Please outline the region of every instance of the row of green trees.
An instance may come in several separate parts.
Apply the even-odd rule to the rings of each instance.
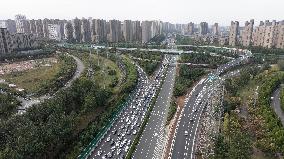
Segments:
[[[233,112],[228,112],[230,113],[226,113],[224,117],[224,121],[222,127],[222,132],[218,134],[215,138],[214,143],[214,157],[211,158],[218,159],[250,159],[250,157],[252,150],[252,142],[248,133],[244,130],[242,130],[241,122],[238,116]]]
[[[25,114],[13,116],[5,121],[1,121],[0,125],[1,135],[0,158],[56,158],[69,148],[71,143],[75,140],[79,132],[75,132],[78,126],[77,124],[83,114],[90,111],[94,111],[98,107],[106,107],[104,100],[108,98],[111,94],[110,93],[100,89],[90,81],[84,78],[78,79],[80,80],[75,81],[72,87],[64,91],[59,92],[55,98],[44,102],[29,109]]]
[[[259,137],[257,141],[257,146],[261,148],[263,151],[273,153],[280,152],[284,153],[284,130],[283,126],[275,113],[270,106],[270,97],[272,93],[279,85],[284,79],[284,73],[282,72],[272,72],[268,74],[267,74],[261,78],[262,80],[261,84],[259,88],[258,107],[254,110],[256,110],[256,115],[264,121],[264,125],[261,125],[263,131]]]
[[[156,61],[150,61],[136,60],[138,62],[139,66],[141,66],[143,69],[147,74],[147,75],[152,76],[155,71],[161,63]]]
[[[82,77],[76,80],[71,87],[57,93],[57,96],[27,110],[26,114],[12,116],[5,120],[0,120],[0,134],[1,138],[0,143],[0,158],[8,159],[13,158],[74,158],[79,155],[80,152],[108,122],[114,111],[117,110],[119,105],[125,101],[127,96],[135,87],[137,80],[137,72],[134,65],[130,61],[129,59],[126,59],[127,73],[127,80],[114,100],[113,93],[107,89],[103,89],[97,84],[88,78]]]
[[[209,67],[215,68],[219,65],[227,63],[229,60],[227,58],[220,56],[213,56],[209,54],[211,53],[191,53],[189,54],[182,54],[180,59],[179,62],[184,63],[202,64],[209,64]]]
[[[162,61],[164,55],[162,53],[158,52],[144,52],[136,51],[130,54],[130,55],[134,57],[148,60],[158,61]]]
[[[40,95],[48,93],[53,93],[57,91],[60,88],[64,86],[64,84],[70,80],[74,74],[76,70],[76,64],[75,60],[72,57],[65,55],[62,54],[57,56],[59,56],[60,67],[60,71],[51,79],[52,80],[46,81],[39,87],[40,89],[35,93],[38,95]]]
[[[281,87],[280,94],[280,102],[282,111],[284,112],[284,89],[282,88]]]
[[[192,68],[189,66],[185,64],[181,64],[178,72],[179,72],[176,78],[175,84],[174,91],[173,93],[175,97],[181,96],[185,94],[188,88],[192,86],[193,83],[199,80],[201,76],[205,75],[206,71],[204,69],[200,68]]]
[[[11,115],[17,112],[17,109],[20,104],[20,102],[13,96],[7,93],[1,93],[1,88],[0,90],[0,120],[5,120],[10,117],[11,117]]]
[[[225,87],[226,91],[223,104],[224,112],[224,116],[220,131],[220,132],[214,139],[214,156],[211,158],[220,159],[225,159],[229,158],[236,159],[242,158],[243,159],[247,159],[251,158],[252,150],[252,142],[253,144],[252,135],[246,128],[245,121],[236,113],[236,109],[240,109],[242,103],[240,95],[241,90],[248,85],[250,81],[254,78],[260,73],[262,69],[253,64],[250,64],[240,69],[240,73],[237,77],[226,79],[225,83]]]

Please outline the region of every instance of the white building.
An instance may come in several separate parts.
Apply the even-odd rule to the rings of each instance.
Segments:
[[[48,24],[48,26],[49,38],[55,40],[59,41],[62,40],[61,30],[60,25],[56,24]]]

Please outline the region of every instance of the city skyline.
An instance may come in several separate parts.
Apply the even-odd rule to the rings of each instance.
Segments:
[[[231,21],[239,21],[242,27],[246,21],[254,18],[257,25],[262,20],[278,20],[276,21],[284,20],[278,15],[284,15],[284,10],[281,8],[284,4],[281,0],[268,1],[262,2],[254,0],[250,1],[241,0],[233,4],[224,0],[219,0],[219,2],[206,0],[202,1],[194,1],[194,2],[182,0],[177,0],[174,2],[157,0],[153,2],[149,0],[137,1],[124,0],[120,1],[106,0],[102,2],[98,1],[91,2],[87,0],[81,0],[80,3],[74,0],[64,1],[57,1],[53,0],[45,1],[37,1],[27,0],[25,1],[13,0],[1,2],[0,11],[0,19],[14,19],[15,14],[19,13],[26,15],[28,19],[41,19],[45,18],[72,19],[76,17],[80,18],[84,17],[86,18],[91,17],[109,20],[113,19],[122,20],[159,20],[174,23],[187,23],[191,22],[198,23],[205,21],[212,25],[216,22],[221,26],[229,26]]]

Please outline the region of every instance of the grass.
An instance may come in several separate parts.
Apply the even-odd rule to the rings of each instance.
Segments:
[[[40,67],[36,69],[27,70],[27,71],[20,72],[9,74],[7,74],[1,77],[2,78],[11,83],[17,84],[16,85],[20,88],[26,89],[27,93],[33,93],[40,89],[41,86],[44,85],[45,82],[51,80],[60,70],[60,63],[56,63],[49,67]]]
[[[109,59],[93,54],[91,60],[91,62],[94,73],[92,77],[95,82],[99,84],[99,86],[103,88],[105,85],[105,88],[110,88],[112,91],[117,92],[119,88],[115,86],[118,86],[119,79],[123,78],[122,77],[122,74],[116,63],[115,63]],[[89,54],[87,53],[73,53],[73,54],[81,59],[86,67],[89,66]]]

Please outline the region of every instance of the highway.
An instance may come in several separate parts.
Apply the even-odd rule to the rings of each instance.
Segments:
[[[113,124],[107,132],[102,138],[100,142],[96,145],[91,153],[88,158],[93,159],[109,158],[113,158],[120,159],[125,158],[127,152],[134,140],[145,117],[146,113],[149,108],[151,102],[161,84],[163,76],[167,66],[163,64],[154,76],[154,81],[149,81],[145,73],[142,68],[137,65],[139,75],[139,79],[137,88],[134,96],[124,110],[118,115],[120,117],[115,120]],[[166,59],[163,63],[165,63]]]
[[[219,75],[224,73],[228,70],[235,66],[240,64],[242,61],[246,61],[249,56],[244,56],[231,61],[226,64],[222,65],[213,73],[209,74],[207,78],[203,79],[196,85],[188,96],[185,100],[185,105],[178,119],[178,123],[176,129],[175,127],[175,132],[173,141],[171,144],[171,148],[169,158],[175,159],[194,158],[195,152],[195,145],[197,141],[195,140],[197,133],[198,128],[201,115],[204,109],[207,105],[207,102],[210,97],[212,93],[214,93],[215,88],[219,86],[224,79],[219,77]],[[228,76],[233,75],[239,73],[237,72],[233,72]]]
[[[209,97],[211,92],[214,88],[210,81],[206,78],[206,79],[201,80],[198,84],[193,90],[188,97],[185,102],[186,103],[183,111],[182,114],[178,120],[178,127],[175,134],[174,146],[172,148],[172,153],[171,158],[176,159],[192,158],[194,150],[193,151],[196,134],[202,112],[204,108],[207,104],[207,101]]]
[[[275,112],[279,118],[283,126],[284,126],[284,113],[282,109],[281,108],[280,94],[280,90],[283,88],[280,86],[273,92],[272,96],[273,98],[271,104]]]
[[[175,75],[176,75],[176,65],[171,64],[166,73],[166,76],[155,104],[150,116],[149,120],[143,132],[138,145],[137,146],[135,151],[132,157],[135,159],[140,159],[144,158],[151,159],[161,158],[164,146],[166,142],[166,138],[165,127],[167,116],[170,104],[173,91]],[[175,63],[177,59],[177,56],[170,56],[171,58],[171,63]]]

